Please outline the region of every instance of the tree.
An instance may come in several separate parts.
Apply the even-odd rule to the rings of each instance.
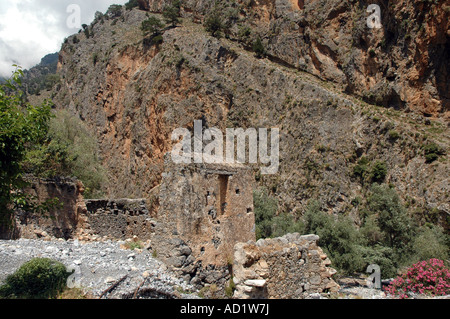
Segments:
[[[318,245],[323,248],[336,267],[343,272],[350,274],[361,270],[364,263],[363,259],[358,250],[360,239],[359,233],[350,218],[342,216],[335,217],[325,212],[321,211],[320,205],[317,201],[313,201],[308,206],[304,215],[305,225],[305,233],[310,234],[315,234],[319,236]]]
[[[51,102],[45,101],[41,106],[33,106],[24,102],[23,98],[23,94],[18,88],[21,84],[22,71],[18,66],[10,79],[0,86],[0,226],[10,226],[11,218],[13,209],[17,207],[23,207],[32,205],[25,195],[21,194],[20,189],[24,187],[25,183],[22,178],[22,171],[21,162],[25,155],[27,145],[41,143],[47,134],[51,112]]]
[[[139,7],[139,1],[137,0],[131,0],[129,1],[125,4],[126,11],[127,10],[131,10],[136,7]]]
[[[178,0],[174,0],[171,5],[165,7],[163,10],[162,14],[166,21],[166,23],[171,24],[173,28],[174,27],[180,22],[179,19],[181,8],[181,2]]]
[[[110,18],[114,18],[119,17],[122,15],[122,7],[121,5],[113,4],[108,9],[106,15],[110,17]]]
[[[147,35],[151,34],[154,36],[160,35],[161,31],[164,26],[164,25],[160,20],[160,19],[154,16],[150,16],[147,20],[143,21],[141,25],[141,29],[143,32],[144,36],[149,36]]]
[[[370,175],[371,179],[372,182],[376,183],[380,183],[384,182],[385,179],[387,174],[387,167],[385,162],[381,161],[376,161],[373,167]]]
[[[405,208],[402,204],[398,195],[395,190],[390,188],[386,185],[382,185],[374,184],[371,189],[371,195],[368,199],[367,205],[370,212],[376,215],[379,228],[385,234],[385,244],[392,248],[405,248],[411,239],[412,221],[409,217]]]
[[[257,37],[257,38],[254,42],[252,47],[254,52],[256,53],[256,57],[259,58],[265,57],[266,51],[264,47],[264,46],[260,37]]]
[[[272,220],[275,216],[278,208],[278,203],[276,199],[269,196],[267,189],[263,188],[262,189],[256,190],[253,195],[254,201],[255,216],[256,230],[256,235],[257,239],[271,237],[272,233]]]
[[[206,31],[210,33],[213,37],[220,37],[224,28],[224,23],[222,18],[219,12],[215,10],[214,9],[213,13],[208,16],[205,22],[204,26]]]

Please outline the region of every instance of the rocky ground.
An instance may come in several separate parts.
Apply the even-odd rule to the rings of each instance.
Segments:
[[[72,240],[54,240],[49,241],[39,240],[20,239],[15,241],[0,241],[0,282],[3,282],[7,275],[11,274],[27,261],[35,257],[50,258],[61,262],[69,269],[75,269],[75,275],[71,276],[72,283],[77,284],[86,292],[95,298],[121,299],[126,298],[135,298],[194,299],[199,298],[196,290],[174,274],[161,262],[154,258],[148,249],[134,250],[124,249],[125,242],[116,242],[110,241],[83,243]],[[346,283],[337,296],[310,295],[310,299],[335,298],[381,299],[386,297],[383,292],[361,286]],[[110,288],[106,294],[101,295]]]
[[[125,243],[108,241],[104,242],[80,243],[76,241],[53,240],[49,241],[20,239],[16,241],[0,241],[0,281],[3,282],[7,275],[11,274],[25,262],[35,257],[50,258],[61,262],[69,269],[75,269],[75,275],[70,278],[74,284],[79,283],[85,292],[89,292],[91,296],[98,298],[109,288],[119,281],[124,278],[114,289],[104,295],[103,298],[113,299],[132,298],[139,287],[136,298],[161,298],[165,299],[180,298],[198,298],[195,293],[190,294],[194,289],[169,271],[164,264],[152,257],[151,252],[145,249],[141,251],[134,251],[120,248]]]
[[[196,289],[174,274],[147,249],[132,250],[124,248],[125,242],[116,242],[110,241],[83,243],[72,240],[58,240],[54,239],[50,241],[38,240],[21,239],[13,241],[0,240],[0,283],[2,283],[8,275],[13,273],[24,263],[35,257],[50,258],[61,262],[69,269],[75,269],[75,275],[70,277],[71,283],[79,285],[85,293],[94,298],[121,299],[141,298],[160,299],[199,299],[199,293]],[[337,294],[326,295],[312,294],[306,299],[385,299],[389,298],[384,292],[364,286],[364,279],[344,278],[337,281],[341,287]],[[412,296],[416,299],[425,298],[420,296]]]

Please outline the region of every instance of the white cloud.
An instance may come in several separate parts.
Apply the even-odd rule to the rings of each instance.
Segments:
[[[78,4],[81,10],[81,23],[89,24],[93,19],[96,11],[105,12],[111,4],[123,4],[129,1],[127,0],[13,0],[1,1],[0,6],[0,76],[9,76],[13,69],[12,64],[17,64],[25,68],[29,68],[39,63],[41,58],[47,54],[59,51],[64,38],[79,31],[78,29],[68,28],[67,24],[67,20],[70,15],[67,11],[67,7],[71,4]]]

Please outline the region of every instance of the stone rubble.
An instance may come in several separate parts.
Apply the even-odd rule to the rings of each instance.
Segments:
[[[236,286],[234,298],[245,299],[265,298],[286,299],[305,299],[312,295],[326,292],[337,293],[340,287],[332,278],[336,271],[328,266],[332,263],[317,244],[319,237],[315,235],[302,236],[296,232],[279,238],[260,240],[256,242],[238,243],[235,248],[233,271],[233,279]]]

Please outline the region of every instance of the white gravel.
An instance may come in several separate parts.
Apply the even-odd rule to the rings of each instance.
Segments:
[[[169,271],[163,263],[153,258],[150,251],[144,250],[140,253],[135,251],[120,249],[120,242],[111,242],[113,241],[87,243],[83,244],[73,240],[66,241],[62,240],[45,241],[39,240],[20,239],[15,241],[0,241],[0,282],[3,282],[7,275],[14,273],[22,264],[36,257],[50,258],[64,264],[69,270],[74,269],[76,273],[69,278],[70,283],[80,287],[98,298],[102,293],[121,278],[126,277],[117,288],[106,295],[107,298],[129,298],[133,296],[137,288],[144,282],[137,295],[138,298],[196,298],[196,294],[188,294],[184,292],[193,292],[195,289]]]

